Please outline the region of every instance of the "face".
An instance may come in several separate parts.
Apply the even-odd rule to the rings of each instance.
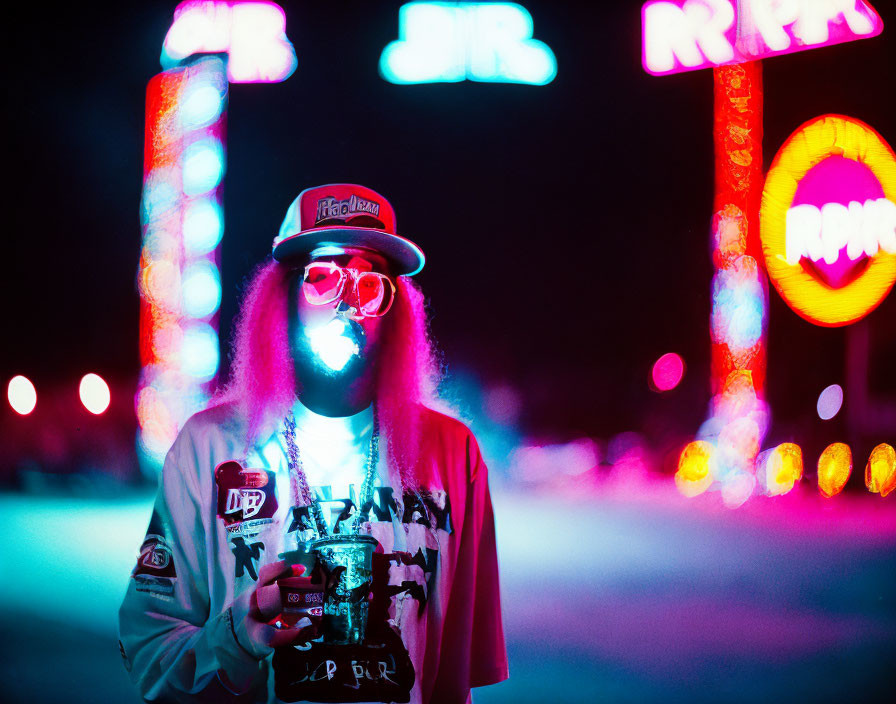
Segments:
[[[354,313],[359,307],[357,286],[350,277],[346,282],[341,299],[321,305],[312,305],[303,293],[302,271],[298,269],[290,287],[290,338],[291,348],[300,378],[309,380],[309,374],[318,377],[341,378],[348,381],[361,375],[375,364],[378,355],[383,317],[364,317]],[[370,271],[390,275],[388,261],[379,254],[359,248],[343,248],[340,254],[313,257],[311,261],[330,262],[359,272]]]

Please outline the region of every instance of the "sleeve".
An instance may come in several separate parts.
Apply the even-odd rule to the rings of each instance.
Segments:
[[[209,513],[210,488],[203,494],[199,475],[200,461],[187,423],[166,457],[151,520],[119,613],[120,651],[129,673],[141,696],[147,701],[253,701],[250,694],[264,682],[265,675],[259,659],[244,649],[237,639],[237,632],[248,610],[249,593],[242,595],[220,614],[210,615],[206,517]]]
[[[454,580],[451,585],[440,652],[439,670],[433,690],[438,701],[469,702],[469,688],[492,684],[505,680],[509,675],[501,612],[494,517],[488,484],[487,468],[482,459],[475,439],[469,434],[467,441],[467,465],[465,474],[470,477]]]

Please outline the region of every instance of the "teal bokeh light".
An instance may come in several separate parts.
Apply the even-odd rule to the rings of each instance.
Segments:
[[[183,235],[184,245],[188,253],[195,255],[203,255],[212,251],[218,246],[223,234],[223,216],[220,204],[213,198],[200,198],[189,204],[185,211],[183,221]]]
[[[217,267],[212,261],[202,260],[188,266],[182,276],[182,296],[184,311],[190,317],[200,319],[211,315],[217,311],[221,301],[221,290],[220,275]]]
[[[457,82],[465,80],[545,85],[553,80],[557,72],[556,59],[551,49],[543,42],[533,39],[534,26],[530,13],[517,3],[478,3],[414,2],[403,5],[399,11],[399,39],[388,44],[380,57],[379,70],[385,80],[399,85],[432,82]]]
[[[207,138],[194,143],[185,149],[183,160],[183,193],[192,196],[197,196],[208,192],[218,186],[223,177],[225,168],[224,150],[220,141],[214,138]]]
[[[197,323],[185,331],[181,345],[180,354],[181,368],[183,372],[199,380],[209,380],[214,377],[218,370],[219,360],[218,337],[216,331],[208,323]]]
[[[211,81],[201,81],[188,89],[182,100],[180,111],[181,125],[186,130],[193,130],[205,127],[216,121],[224,108],[224,97],[219,89]]]

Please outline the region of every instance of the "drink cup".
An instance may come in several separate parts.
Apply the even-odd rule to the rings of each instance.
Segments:
[[[377,544],[377,540],[368,535],[347,534],[328,537],[315,541],[312,545],[312,550],[327,575],[323,609],[323,634],[325,643],[344,645],[359,644],[365,639],[372,577],[372,557]]]
[[[280,619],[285,627],[293,628],[304,616],[309,619],[313,628],[309,637],[314,639],[320,632],[323,618],[324,590],[322,585],[312,583],[309,577],[298,576],[282,578],[277,580],[280,591],[283,608]]]

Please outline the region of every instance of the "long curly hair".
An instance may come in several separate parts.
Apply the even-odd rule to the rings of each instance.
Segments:
[[[386,441],[388,466],[406,489],[418,490],[426,487],[433,478],[426,462],[418,462],[421,435],[427,408],[453,414],[448,404],[439,399],[438,388],[442,370],[429,334],[423,294],[408,277],[398,276],[396,280],[396,296],[392,307],[382,322],[382,348],[377,369],[375,398],[381,435]],[[274,432],[293,404],[302,380],[296,379],[288,336],[288,294],[293,268],[270,259],[255,269],[244,295],[234,328],[229,382],[214,398],[212,405],[232,404],[246,421],[247,444]]]

